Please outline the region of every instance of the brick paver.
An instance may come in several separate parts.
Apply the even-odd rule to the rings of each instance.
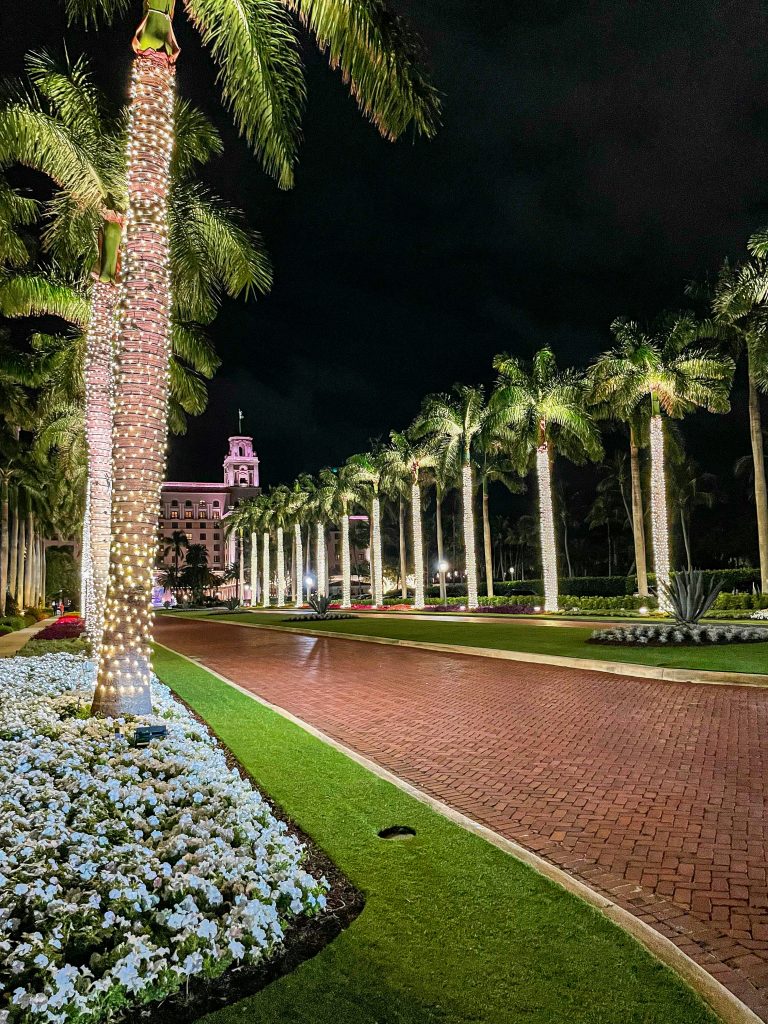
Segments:
[[[753,688],[697,686],[615,676],[594,672],[295,635],[229,624],[159,619],[157,638],[277,704],[480,822],[536,852],[605,893],[670,938],[747,1003],[761,1017],[768,1021],[768,843],[766,839],[766,760],[768,756],[768,693]]]

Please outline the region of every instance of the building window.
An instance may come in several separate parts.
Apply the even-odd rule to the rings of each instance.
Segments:
[[[178,520],[179,516],[179,512],[178,509],[172,509],[171,511],[170,518],[174,520]]]
[[[215,551],[220,551],[221,549],[221,545],[219,544],[214,544],[213,549]]]
[[[199,528],[204,529],[206,528],[207,524],[205,521],[200,521],[199,524]]]
[[[213,537],[214,540],[220,540],[221,534],[220,536],[220,532],[214,532]]]
[[[215,553],[213,559],[215,563],[217,563],[221,561],[220,555],[216,554]]]
[[[200,538],[198,538],[202,541],[206,540],[206,533],[200,533]]]
[[[220,519],[220,515],[219,510],[215,509],[214,508],[212,515],[213,520],[218,520]]]

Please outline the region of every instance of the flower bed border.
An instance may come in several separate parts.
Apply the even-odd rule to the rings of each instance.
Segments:
[[[305,833],[268,794],[264,793],[254,776],[245,768],[206,720],[173,689],[173,696],[216,741],[223,753],[228,767],[232,768],[262,796],[275,818],[285,823],[289,834],[298,839],[306,848],[306,859],[302,866],[316,877],[324,875],[330,884],[324,911],[310,918],[296,918],[286,932],[276,956],[254,965],[248,964],[231,968],[214,980],[192,977],[186,991],[181,990],[163,1001],[138,1006],[120,1019],[120,1024],[187,1024],[256,994],[274,981],[294,971],[305,961],[314,957],[351,925],[364,908],[365,898],[323,850]]]

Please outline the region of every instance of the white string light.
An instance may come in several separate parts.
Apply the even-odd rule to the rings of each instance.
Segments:
[[[342,551],[341,555],[342,563],[342,595],[341,608],[351,608],[351,578],[350,555],[349,528],[349,516],[345,513],[341,518],[341,529]]]
[[[654,563],[659,610],[667,614],[670,610],[670,605],[664,593],[664,584],[668,585],[670,580],[670,562],[665,463],[665,446],[662,416],[653,415],[650,420],[651,488],[651,517]]]
[[[114,409],[113,335],[119,290],[114,283],[93,280],[91,295],[91,311],[86,339],[86,354],[84,370],[85,396],[85,429],[88,453],[88,477],[86,511],[88,551],[83,563],[86,592],[83,608],[87,634],[96,657],[102,643],[110,559],[112,484],[112,424]]]
[[[544,609],[548,612],[556,612],[558,608],[558,591],[557,554],[555,536],[549,453],[547,445],[543,444],[537,450],[536,457],[537,477],[539,493],[540,539],[544,596]]]
[[[250,574],[251,588],[250,603],[251,607],[256,606],[257,602],[258,580],[258,536],[256,532],[251,532],[250,539],[251,539],[250,562]]]
[[[317,591],[318,595],[324,595],[327,590],[326,561],[325,536],[325,528],[323,522],[318,522],[316,527],[317,577]]]
[[[470,610],[478,607],[477,571],[473,504],[473,485],[471,464],[465,464],[462,468],[463,533],[464,533],[468,598],[467,605]]]
[[[371,529],[373,569],[373,579],[374,587],[372,597],[374,607],[381,607],[384,603],[382,545],[380,515],[380,502],[378,497],[374,496],[372,503],[372,520]]]
[[[245,576],[245,552],[243,530],[239,528],[238,533],[239,556],[238,561],[239,574],[238,599],[242,602],[244,598]]]
[[[296,607],[301,607],[303,603],[303,548],[301,526],[297,521],[294,525],[295,552],[294,561],[294,587],[293,594]]]
[[[424,583],[424,565],[422,532],[421,493],[418,483],[413,483],[411,489],[411,505],[415,585],[414,595],[414,608],[424,608],[425,604]]]
[[[278,526],[276,531],[277,537],[277,606],[282,608],[285,604],[285,565],[283,535],[283,530],[282,526]]]
[[[171,299],[168,241],[168,194],[173,135],[174,70],[166,55],[148,51],[137,56],[133,63],[127,154],[127,180],[129,203],[126,226],[119,353],[119,382],[113,422],[113,470],[112,537],[104,632],[93,712],[99,714],[151,713],[151,597],[156,546],[157,512],[165,470],[170,354],[170,313]]]
[[[264,531],[262,539],[262,607],[270,607],[270,555],[269,544],[270,540],[268,531]]]

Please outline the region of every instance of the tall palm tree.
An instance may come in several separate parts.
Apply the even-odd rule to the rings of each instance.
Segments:
[[[304,578],[306,573],[307,600],[311,595],[311,586],[309,580],[311,550],[311,534],[314,509],[315,482],[310,474],[302,473],[294,482],[290,490],[289,511],[293,522],[294,536],[294,594],[296,607],[300,607],[303,603]],[[306,524],[307,530],[306,564],[304,560],[302,529]]]
[[[448,475],[461,478],[463,517],[463,529],[467,582],[468,608],[478,608],[477,565],[475,535],[473,451],[479,437],[487,427],[487,413],[483,389],[455,384],[451,395],[434,395],[425,399],[415,429],[417,434],[434,442],[436,454]]]
[[[120,326],[121,373],[114,420],[119,446],[115,453],[113,517],[116,540],[111,560],[108,626],[97,686],[127,710],[149,710],[150,650],[150,535],[164,470],[165,404],[170,306],[168,279],[167,198],[172,136],[172,101],[179,48],[173,33],[174,0],[144,0],[144,16],[133,38],[134,54],[128,154],[129,213],[126,225],[124,313]],[[234,0],[185,0],[184,9],[217,63],[225,101],[232,110],[237,127],[284,188],[292,183],[304,89],[297,39],[290,18],[295,13],[348,82],[361,109],[388,139],[398,136],[410,125],[427,136],[434,131],[438,108],[436,94],[417,68],[414,44],[402,22],[379,0],[361,0],[352,7],[344,0],[286,0],[282,9],[277,3],[244,5]],[[117,10],[114,0],[68,0],[69,13],[86,19],[111,18]],[[140,433],[142,444],[131,442]]]
[[[678,419],[699,406],[711,412],[726,412],[730,408],[728,395],[734,369],[731,357],[708,352],[694,345],[701,333],[701,326],[688,313],[663,317],[651,331],[645,331],[634,321],[617,319],[611,327],[619,345],[599,359],[592,371],[592,382],[595,393],[601,401],[614,404],[623,417],[644,406],[650,417],[649,427],[651,462],[651,519],[656,581],[660,608],[666,610],[665,586],[670,581],[670,558],[663,413]]]
[[[504,441],[493,432],[493,422],[489,416],[486,428],[478,433],[474,447],[474,462],[481,484],[481,505],[483,529],[486,590],[487,597],[494,597],[493,582],[493,546],[490,515],[489,483],[494,482],[502,483],[511,493],[520,493],[524,488],[517,476],[515,465],[504,449]]]
[[[189,548],[189,540],[185,532],[180,530],[173,530],[171,535],[163,550],[163,557],[173,554],[174,569],[173,573],[174,587],[179,585],[180,574],[179,565],[185,553]]]
[[[380,607],[384,605],[383,571],[380,498],[385,464],[385,459],[381,449],[370,452],[351,456],[347,464],[360,494],[367,500],[370,517],[371,557],[370,561],[371,573],[371,599],[373,607]]]
[[[559,370],[552,349],[545,347],[537,352],[529,364],[506,354],[497,355],[493,360],[500,379],[488,407],[495,429],[508,439],[510,456],[523,473],[534,463],[536,468],[539,496],[540,545],[546,611],[558,611],[558,574],[552,492],[552,464],[557,451],[574,461],[583,462],[587,458],[597,459],[602,452],[598,431],[586,407],[586,392],[583,377],[573,370]]]
[[[113,346],[122,216],[127,200],[125,173],[125,119],[121,112],[113,112],[95,87],[86,60],[60,64],[46,54],[27,57],[28,81],[14,90],[0,113],[0,163],[19,162],[47,175],[58,188],[47,208],[51,220],[42,240],[56,267],[68,269],[66,283],[30,273],[1,283],[2,310],[9,315],[52,313],[78,325],[84,333],[71,339],[83,362],[85,383],[85,425],[89,454],[89,501],[85,519],[91,564],[84,560],[84,579],[92,575],[95,600],[87,624],[94,647],[99,647],[107,582],[111,526],[112,388]],[[211,376],[219,362],[199,326],[213,320],[221,291],[231,295],[269,287],[270,269],[258,236],[243,228],[241,215],[194,182],[196,167],[222,151],[221,140],[212,125],[195,109],[178,100],[174,107],[175,144],[169,174],[169,252],[172,289],[169,424],[174,433],[184,432],[186,413],[200,413],[205,406],[206,392],[203,378]],[[88,281],[81,269],[95,267]]]
[[[381,477],[390,491],[399,492],[401,513],[401,563],[404,549],[402,523],[403,500],[407,496],[411,511],[411,532],[414,573],[414,607],[422,609],[425,605],[425,588],[422,505],[421,489],[424,471],[432,467],[434,460],[433,448],[418,433],[418,423],[409,430],[402,433],[391,431],[389,445],[382,450],[380,457]]]
[[[284,531],[291,518],[291,491],[284,485],[279,485],[271,490],[269,496],[269,524],[275,530],[276,538],[276,577],[277,581],[276,602],[278,607],[283,607],[285,603],[286,580],[285,569]]]
[[[726,342],[735,358],[745,357],[747,375],[749,424],[762,592],[768,594],[768,489],[766,477],[760,393],[768,382],[768,317],[765,303],[768,296],[768,231],[761,231],[751,237],[749,246],[754,255],[752,259],[736,266],[725,263],[721,269],[711,297],[713,318],[702,325],[701,335],[720,343]]]
[[[359,500],[360,486],[354,467],[345,465],[331,470],[331,475],[327,482],[332,489],[328,495],[330,512],[339,529],[341,538],[342,608],[351,608],[351,560],[349,522],[349,514],[352,505]]]

